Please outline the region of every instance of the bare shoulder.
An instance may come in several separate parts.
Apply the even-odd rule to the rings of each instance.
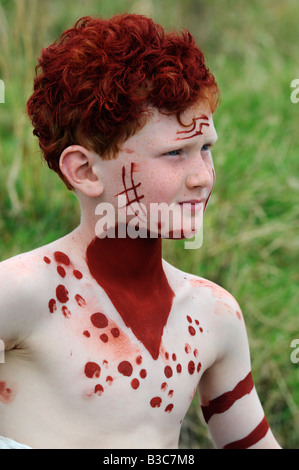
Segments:
[[[215,360],[231,354],[242,346],[247,344],[247,336],[246,327],[241,307],[235,297],[227,290],[223,287],[212,281],[180,270],[166,263],[166,274],[175,292],[183,311],[187,309],[191,306],[205,332],[208,332],[210,344],[214,345]]]
[[[242,320],[243,318],[242,311],[237,301],[233,295],[221,286],[211,281],[201,277],[195,276],[190,276],[189,281],[194,291],[199,293],[203,290],[207,292],[211,299],[213,303],[213,310],[215,315],[222,317],[226,317],[234,319]]]
[[[15,292],[14,298],[18,298],[18,291],[21,294],[29,293],[32,289],[36,289],[37,285],[37,281],[42,282],[42,278],[40,278],[42,264],[41,262],[45,256],[45,254],[48,250],[47,247],[41,247],[28,252],[22,253],[0,262],[0,278],[2,286],[1,293],[4,294],[14,288]]]
[[[11,349],[22,343],[30,334],[33,328],[38,322],[41,317],[41,311],[45,302],[51,281],[46,267],[47,263],[47,253],[56,246],[56,242],[12,257],[0,263],[0,338],[4,341],[6,349]]]
[[[182,271],[165,262],[164,266],[168,277],[175,285],[182,286],[190,292],[191,291],[194,298],[202,301],[203,297],[209,301],[214,314],[220,317],[223,316],[227,317],[228,316],[242,320],[243,318],[241,309],[237,301],[232,294],[222,287],[214,282],[199,276]]]
[[[65,248],[68,240],[68,236],[66,236],[48,244],[27,252],[22,253],[1,262],[0,263],[0,275],[1,283],[9,288],[17,285],[20,289],[21,293],[36,291],[37,286],[42,287],[48,280],[47,271],[45,268],[50,262],[50,258],[54,253],[61,254],[61,247]]]

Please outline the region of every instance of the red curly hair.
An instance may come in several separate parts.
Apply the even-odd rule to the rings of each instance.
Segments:
[[[194,39],[186,29],[181,33],[166,33],[160,25],[156,24],[150,19],[141,15],[123,14],[107,19],[84,17],[77,21],[74,27],[64,32],[59,39],[47,48],[43,49],[36,68],[36,76],[34,80],[34,91],[27,103],[27,111],[34,127],[33,134],[38,137],[41,149],[49,167],[59,174],[70,190],[70,186],[61,173],[59,166],[60,155],[66,147],[76,144],[81,145],[96,152],[103,158],[110,158],[117,155],[120,144],[144,125],[146,112],[151,105],[163,112],[179,115],[188,107],[201,99],[208,99],[212,113],[218,104],[218,88],[213,76],[205,64],[203,53],[195,44]]]

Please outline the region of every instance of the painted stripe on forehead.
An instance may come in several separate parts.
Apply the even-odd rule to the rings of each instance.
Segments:
[[[245,395],[250,393],[254,386],[251,371],[247,376],[237,384],[233,390],[229,391],[210,401],[207,406],[201,406],[204,418],[207,423],[214,414],[220,414],[224,412],[230,408],[234,403]]]
[[[230,443],[224,446],[223,449],[247,449],[255,444],[261,440],[267,433],[269,429],[269,425],[267,421],[265,415],[262,420],[254,430],[244,438]]]
[[[200,116],[192,119],[192,122],[193,126],[190,130],[182,131],[177,131],[177,134],[188,134],[194,131],[196,127],[196,121],[201,120],[209,120],[209,119],[206,115],[202,115]],[[200,129],[196,132],[194,134],[183,137],[179,137],[175,140],[183,140],[188,139],[194,137],[198,135],[202,135],[202,127],[205,126],[209,127],[211,125],[208,123],[200,123],[199,128]]]

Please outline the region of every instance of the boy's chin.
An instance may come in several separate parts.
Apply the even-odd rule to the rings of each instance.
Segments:
[[[200,228],[195,230],[184,230],[183,228],[179,228],[181,229],[172,230],[167,233],[161,233],[160,236],[161,238],[165,239],[176,240],[174,239],[180,240],[184,240],[192,238],[200,231]]]

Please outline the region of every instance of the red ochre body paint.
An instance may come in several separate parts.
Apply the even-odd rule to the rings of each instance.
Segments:
[[[56,289],[56,294],[57,298],[61,303],[65,303],[69,300],[69,296],[68,292],[64,286],[62,285],[58,285],[58,286]]]
[[[48,304],[50,313],[54,313],[57,309],[56,300],[54,299],[50,299],[49,303]]]
[[[193,126],[190,130],[186,131],[178,131],[177,134],[186,134],[190,133],[194,131],[196,127],[196,121],[201,120],[208,120],[208,118],[206,115],[202,115],[192,120]],[[175,140],[183,140],[187,139],[192,138],[198,135],[202,135],[202,127],[205,126],[209,127],[209,123],[200,123],[199,128],[200,129],[193,134],[189,136],[181,137],[179,137]]]
[[[160,407],[162,402],[162,399],[159,397],[156,397],[152,398],[150,402],[151,406],[155,408],[156,407]]]
[[[9,404],[13,399],[13,394],[12,390],[8,387],[7,388],[6,382],[0,382],[0,402],[4,403],[5,404]]]
[[[81,280],[83,276],[81,272],[77,270],[74,270],[73,273],[76,278],[80,280],[80,278]]]
[[[128,188],[126,185],[126,169],[123,165],[122,172],[122,178],[124,189],[125,190],[115,195],[116,197],[125,194],[127,199],[126,208],[130,205],[135,202],[140,203],[140,199],[144,198],[144,195],[138,195],[137,190],[141,185],[141,181],[137,184],[135,184],[134,180],[133,173],[137,171],[137,167],[135,162],[131,162],[130,175],[130,180],[131,186]],[[133,190],[133,194],[134,198],[130,199],[129,195]],[[141,208],[143,213],[145,212],[144,211],[142,207]],[[136,212],[135,215],[137,215]]]
[[[89,378],[99,377],[100,375],[101,369],[99,365],[97,363],[93,362],[88,362],[85,366],[85,375]]]
[[[97,282],[105,291],[126,325],[149,352],[154,359],[158,359],[163,330],[167,322],[172,305],[174,294],[169,285],[162,266],[162,240],[158,238],[113,238],[108,237],[101,239],[96,237],[87,248],[86,260],[91,274]],[[93,324],[98,323],[98,327],[105,322],[104,315],[98,312],[97,317],[92,316],[91,320]]]
[[[234,389],[221,395],[215,399],[211,400],[207,406],[201,406],[204,418],[207,423],[214,414],[219,414],[224,412],[230,408],[234,403],[245,395],[250,393],[254,386],[251,371],[247,376],[236,385]]]
[[[72,275],[78,280],[82,279],[83,277],[82,273],[74,268],[71,262],[69,257],[64,253],[60,251],[57,251],[53,253],[54,260],[57,262],[57,267],[56,267],[58,275],[62,278],[66,278],[69,274],[69,270],[72,269]],[[56,300],[61,303],[66,304],[69,300],[69,293],[65,286],[60,283],[56,288],[56,299],[53,298],[48,301],[48,306],[50,313],[56,312],[58,307]],[[79,294],[75,294],[75,299],[79,307],[85,307],[86,303],[85,299]],[[65,318],[71,318],[71,311],[65,305],[61,307],[61,311]],[[51,264],[50,258],[45,255],[43,259],[46,264]]]
[[[122,361],[118,366],[118,370],[122,375],[127,376],[131,376],[133,372],[133,368],[130,362],[126,361]]]
[[[63,264],[67,266],[71,265],[70,264],[70,260],[68,256],[62,252],[58,251],[57,251],[55,252],[54,253],[54,257],[55,261],[59,264]]]
[[[213,179],[212,188],[205,203],[204,209],[204,213],[206,209],[210,198],[215,184],[215,172],[214,168],[212,169]]]
[[[269,425],[267,421],[265,415],[262,420],[256,428],[249,434],[244,438],[230,443],[224,446],[223,449],[247,449],[255,444],[261,440],[267,433],[269,429]]]

